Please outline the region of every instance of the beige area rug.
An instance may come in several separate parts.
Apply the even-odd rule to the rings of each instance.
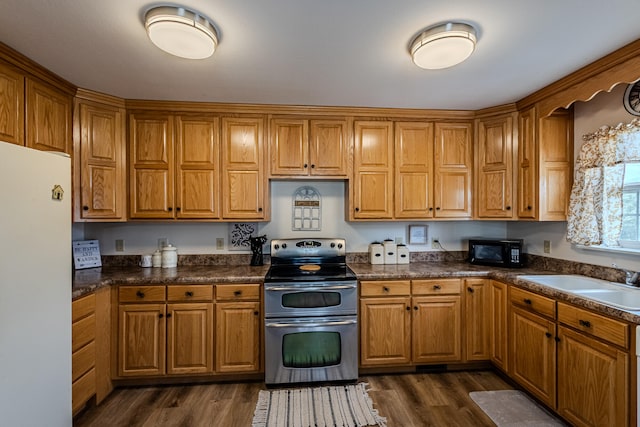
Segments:
[[[386,426],[386,419],[378,415],[378,411],[373,408],[372,400],[368,395],[365,382],[354,385],[332,386],[260,391],[258,402],[255,409],[252,427],[339,427]]]
[[[500,391],[491,391],[469,392],[471,398],[491,419],[498,427],[554,427],[567,426],[563,422],[556,418],[521,391],[513,390],[504,390]]]

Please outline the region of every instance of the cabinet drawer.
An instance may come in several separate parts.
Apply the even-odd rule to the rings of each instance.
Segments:
[[[119,289],[119,302],[165,302],[165,286],[153,285],[155,286],[121,286]]]
[[[177,301],[181,302],[190,301],[211,301],[213,298],[213,285],[171,285],[167,287],[167,297],[168,301]]]
[[[95,366],[95,343],[96,342],[92,341],[72,354],[72,381],[76,381],[79,377],[88,371]]]
[[[623,322],[594,313],[589,311],[560,302],[558,304],[558,318],[559,322],[593,336],[609,342],[627,349],[629,345],[629,325]]]
[[[511,286],[510,289],[510,299],[511,303],[527,308],[527,309],[553,319],[556,317],[556,309],[555,300],[544,296]]]
[[[72,323],[95,312],[95,294],[90,294],[72,302]]]
[[[410,295],[411,288],[410,281],[406,280],[407,281],[360,281],[360,292],[361,296],[387,296]]]
[[[75,415],[95,393],[95,369],[94,367],[72,384],[72,411]]]
[[[216,287],[216,300],[223,300],[236,301],[245,300],[260,300],[260,284],[218,284]]]
[[[461,290],[461,279],[430,279],[426,280],[412,280],[412,295],[430,295],[453,294],[460,294]]]
[[[95,339],[95,316],[96,315],[92,314],[72,324],[72,352],[76,351],[87,344]]]

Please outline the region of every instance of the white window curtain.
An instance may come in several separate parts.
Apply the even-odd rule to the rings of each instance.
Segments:
[[[622,227],[622,190],[624,179],[624,162],[640,161],[640,119],[635,119],[631,122],[626,124],[621,123],[614,127],[604,126],[597,131],[583,136],[583,144],[577,160],[573,187],[570,198],[567,239],[571,243],[585,245],[619,246],[619,240]]]

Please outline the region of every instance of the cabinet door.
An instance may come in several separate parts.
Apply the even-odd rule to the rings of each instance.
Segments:
[[[508,285],[492,280],[490,282],[489,308],[490,330],[490,354],[491,360],[495,366],[506,372],[508,367],[508,350],[507,343],[508,337],[507,333],[508,325],[507,311],[508,307]]]
[[[395,217],[400,218],[429,218],[433,217],[433,127],[432,123],[397,122],[395,126]]]
[[[166,350],[165,343],[166,329],[165,312],[165,304],[131,304],[119,306],[119,325],[118,344],[119,366],[118,372],[120,376],[150,376],[163,375],[165,371],[165,354]]]
[[[438,297],[416,297],[412,298],[413,312],[412,328],[413,350],[413,363],[427,363],[451,361],[460,361],[462,353],[461,326],[461,301],[459,296],[440,296]]]
[[[173,126],[173,120],[171,116],[164,114],[130,115],[129,127],[130,131],[130,176],[130,217],[135,218],[145,218],[168,219],[174,217],[173,207],[174,181]]]
[[[216,303],[216,372],[222,373],[243,372],[255,372],[260,370],[260,339],[261,335],[260,302],[237,302],[233,303]]]
[[[465,348],[466,360],[490,360],[490,354],[489,307],[490,288],[489,281],[485,279],[465,279],[465,286],[465,334],[466,344]]]
[[[619,426],[628,425],[628,398],[629,394],[628,375],[629,355],[622,351],[564,327],[560,326],[558,330],[558,413],[564,417],[574,425],[583,426]]]
[[[167,304],[167,374],[204,374],[213,372],[213,303],[183,303],[181,304]]]
[[[555,331],[555,323],[542,317],[525,310],[512,303],[510,307],[509,352],[509,370],[510,376],[551,408],[556,408],[556,366]]]
[[[411,318],[410,297],[395,297],[391,298],[361,298],[360,303],[360,337],[361,365],[364,366],[408,364],[411,359]]]
[[[47,151],[57,151],[71,154],[72,149],[71,124],[72,97],[60,92],[49,86],[27,78],[26,83],[26,147]]]
[[[271,175],[300,175],[305,176],[309,174],[310,167],[309,160],[309,150],[308,137],[309,133],[307,120],[299,119],[273,119],[271,122],[271,139],[270,143],[271,157]]]
[[[505,116],[484,120],[478,120],[477,125],[477,149],[476,153],[477,165],[477,191],[475,195],[475,203],[477,207],[477,214],[479,218],[513,218],[514,209],[512,209],[513,197],[513,118],[511,114]]]
[[[24,145],[24,130],[25,126],[24,117],[24,75],[8,64],[0,63],[0,141],[8,142],[19,145]]]
[[[566,221],[566,217],[571,189],[572,181],[573,145],[573,115],[571,110],[562,110],[554,113],[547,117],[539,119],[538,141],[539,145],[539,180],[539,199],[540,206],[539,219],[549,221]]]
[[[266,219],[264,166],[263,155],[263,140],[264,118],[222,118],[222,134],[223,138],[222,149],[222,177],[223,217],[227,219]]]
[[[79,103],[80,117],[80,174],[81,178],[79,208],[76,212],[78,219],[126,220],[125,149],[126,140],[124,122],[124,109],[89,103]]]
[[[201,117],[179,116],[176,120],[176,200],[175,206],[176,218],[189,218],[212,219],[219,218],[220,214],[219,201],[220,197],[219,184],[219,121],[217,117]]]
[[[310,133],[309,148],[311,175],[317,176],[348,177],[348,166],[350,158],[350,150],[347,133],[347,122],[344,120],[311,120],[309,128]]]
[[[472,127],[471,123],[436,123],[435,128],[434,163],[434,181],[435,185],[434,192],[435,218],[470,218],[472,214],[471,193],[472,193],[471,178],[472,163],[471,156]]]
[[[352,219],[389,219],[393,217],[393,126],[393,122],[379,121],[358,121],[354,123],[355,135],[355,151],[353,193],[353,202]]]
[[[537,169],[536,118],[536,109],[533,107],[519,114],[518,135],[518,186],[517,190],[518,196],[518,217],[525,219],[533,219],[537,217],[537,187],[538,177]]]

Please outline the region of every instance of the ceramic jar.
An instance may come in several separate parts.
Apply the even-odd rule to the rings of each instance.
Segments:
[[[173,268],[177,267],[177,248],[169,244],[169,245],[163,247],[162,251],[161,260],[162,268]]]

